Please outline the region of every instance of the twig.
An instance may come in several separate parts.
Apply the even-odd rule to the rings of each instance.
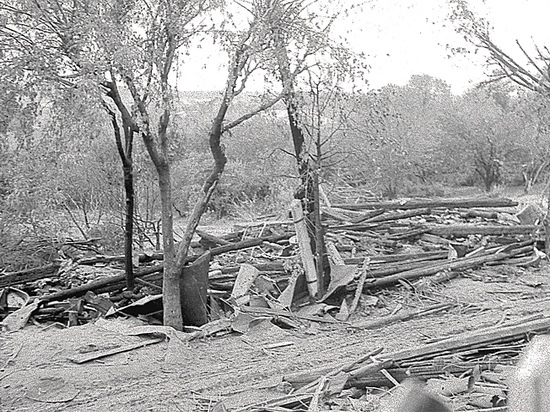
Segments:
[[[48,403],[65,403],[69,402],[73,400],[79,395],[81,391],[79,389],[73,396],[65,399],[55,400],[44,400],[42,399],[34,398],[25,394],[25,397],[29,399],[37,402]]]
[[[10,362],[12,362],[18,355],[22,349],[24,345],[23,342],[20,347],[12,354],[0,369],[0,372],[3,372]]]
[[[321,396],[325,388],[326,384],[328,380],[326,376],[322,376],[319,380],[319,382],[311,400],[308,408],[308,412],[318,412],[321,410],[320,409],[319,405]]]
[[[425,309],[413,312],[405,312],[405,313],[387,316],[377,319],[367,321],[356,324],[351,326],[352,328],[365,329],[371,329],[390,324],[395,322],[407,320],[416,317],[431,314],[438,311],[445,310],[451,307],[451,304],[441,304],[439,305],[432,306]]]
[[[116,348],[95,353],[79,358],[71,359],[74,363],[80,364],[99,359],[105,357],[129,351],[164,341],[164,338],[161,338],[148,341],[131,344]]]

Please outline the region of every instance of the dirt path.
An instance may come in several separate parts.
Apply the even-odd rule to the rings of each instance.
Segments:
[[[370,331],[313,323],[301,330],[283,330],[267,322],[243,335],[232,334],[227,336],[184,343],[174,339],[81,365],[73,363],[70,359],[85,352],[139,342],[141,338],[124,335],[124,330],[141,323],[134,319],[119,319],[65,329],[30,325],[21,331],[10,334],[0,334],[0,411],[208,411],[220,399],[231,409],[283,394],[284,388],[279,384],[284,374],[338,364],[346,360],[351,360],[382,346],[388,352],[422,345],[426,340],[495,325],[500,322],[515,320],[550,308],[549,268],[524,270],[499,267],[494,269],[484,269],[456,279],[442,286],[428,288],[425,295],[399,288],[380,292],[377,307],[361,306],[353,322],[391,313],[398,304],[412,308],[432,305],[437,301],[458,304],[449,311]],[[277,349],[265,349],[266,344],[292,341],[292,345]]]

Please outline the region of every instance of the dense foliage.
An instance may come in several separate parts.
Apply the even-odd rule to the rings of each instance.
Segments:
[[[405,86],[391,85],[346,101],[352,114],[348,120],[349,124],[331,136],[330,150],[335,152],[334,161],[323,167],[323,177],[327,183],[365,186],[380,196],[443,194],[436,188],[475,185],[489,191],[498,185],[533,185],[533,178],[541,180],[547,172],[547,154],[550,149],[550,110],[539,96],[508,86],[479,87],[459,96],[452,95],[443,81],[425,76],[416,76]],[[61,101],[37,100],[16,107],[2,134],[3,157],[0,172],[0,199],[4,213],[9,211],[12,221],[38,224],[37,217],[53,212],[71,212],[85,234],[104,219],[120,218],[122,203],[122,180],[111,132],[104,113],[74,100],[74,96],[66,96]],[[290,198],[289,193],[296,184],[290,139],[281,108],[277,108],[236,128],[224,143],[229,162],[227,171],[210,207],[219,216],[239,214],[239,206],[260,207],[262,211],[275,210]],[[173,128],[175,146],[172,154],[174,167],[174,206],[183,216],[188,212],[208,170],[210,158],[200,127],[208,123],[208,114],[201,110],[205,96],[217,97],[214,93],[189,94],[186,101],[197,99],[193,122],[198,127]],[[135,168],[137,185],[138,216],[150,222],[158,219],[158,194],[154,185],[155,173],[140,144],[136,150]],[[190,119],[177,119],[184,123]]]
[[[425,75],[413,76],[405,86],[391,85],[371,91],[360,72],[363,62],[347,68],[342,64],[351,60],[350,54],[305,29],[314,16],[309,19],[294,18],[302,40],[285,39],[289,43],[288,66],[294,68],[316,53],[322,58],[301,78],[292,78],[297,118],[308,140],[306,147],[327,188],[339,185],[363,186],[376,195],[389,197],[443,195],[448,187],[477,186],[489,192],[499,185],[522,185],[528,190],[548,175],[550,144],[550,107],[541,95],[504,81],[476,87],[461,95],[453,95],[445,81]],[[16,41],[5,25],[0,54],[0,98],[4,109],[0,115],[0,236],[13,242],[28,234],[107,238],[115,249],[122,246],[124,199],[122,173],[109,118],[98,98],[98,83],[107,68],[120,79],[134,69],[134,82],[149,86],[148,75],[146,61],[156,62],[153,51],[141,48],[145,34],[158,38],[154,32],[126,32],[140,15],[133,2],[122,2],[128,9],[106,8],[112,21],[102,20],[100,7],[91,16],[100,20],[82,24],[87,15],[72,14],[77,31],[62,39],[55,33],[56,25],[73,23],[39,18],[31,22],[33,13],[19,15],[16,23],[43,30],[44,36],[28,39],[32,49]],[[282,101],[225,132],[223,146],[229,163],[208,207],[215,216],[247,216],[251,210],[260,213],[283,211],[299,182],[285,105]],[[222,92],[176,92],[169,103],[162,103],[160,93],[148,99],[150,118],[157,122],[168,107],[172,116],[165,135],[172,176],[174,210],[182,217],[188,217],[210,172],[212,160],[207,136],[218,106],[224,99]],[[140,138],[133,149],[136,244],[158,248],[160,204],[156,170]],[[268,78],[266,94],[243,92],[233,98],[227,117],[235,119],[254,110],[277,92],[277,73],[270,69],[274,60],[282,64],[273,43],[263,42],[266,28],[258,23],[243,50],[248,50],[256,67]],[[230,53],[243,39],[230,35],[217,40]],[[16,7],[3,2],[0,17],[4,22]],[[130,91],[121,89],[122,97],[131,102]],[[55,1],[42,2],[53,6],[50,15],[56,17]],[[95,36],[89,45],[82,40],[91,33]],[[41,15],[23,0],[18,3]],[[321,147],[322,155],[315,157],[316,145]],[[128,105],[137,120],[135,106]],[[184,36],[180,42],[186,47],[188,39]],[[146,94],[144,85],[136,92]],[[138,118],[135,127],[143,127]]]

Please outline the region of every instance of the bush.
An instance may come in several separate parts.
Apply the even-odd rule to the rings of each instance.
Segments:
[[[273,193],[272,182],[265,176],[252,176],[248,175],[242,171],[238,171],[237,173],[225,174],[213,195],[209,205],[209,210],[214,212],[218,218],[235,215],[235,208],[240,206],[247,205],[253,206],[259,202],[263,202],[273,197]]]

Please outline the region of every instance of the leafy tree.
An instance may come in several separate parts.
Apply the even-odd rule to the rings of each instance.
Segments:
[[[463,165],[470,165],[481,180],[486,191],[490,191],[495,185],[504,182],[504,168],[506,163],[517,149],[515,140],[520,130],[513,111],[504,109],[487,91],[482,89],[472,91],[458,100],[453,109],[442,119],[441,126],[445,132],[447,146],[449,151],[447,155],[448,159],[454,159]]]
[[[371,184],[386,196],[395,197],[410,189],[406,186],[419,181],[422,185],[431,184],[444,174],[446,162],[443,161],[440,143],[442,136],[439,120],[442,112],[449,110],[452,106],[453,99],[448,85],[443,81],[427,76],[413,76],[405,86],[389,85],[367,94],[361,99],[359,112],[361,116],[356,119],[356,128],[358,132],[352,133],[352,137],[347,145],[352,153],[356,153],[356,160],[364,169],[369,171]]]
[[[18,0],[0,3],[0,19],[8,23],[0,29],[0,41],[7,46],[2,57],[0,72],[7,72],[15,65],[18,82],[30,77],[55,88],[81,90],[108,113],[124,172],[127,204],[127,234],[132,233],[130,216],[133,209],[133,165],[132,156],[134,135],[140,135],[156,171],[160,196],[165,267],[163,280],[165,324],[182,329],[179,281],[181,272],[188,259],[188,251],[192,236],[224,171],[227,159],[221,137],[242,123],[271,107],[284,98],[289,102],[296,75],[313,63],[305,60],[316,55],[328,45],[324,32],[315,27],[308,11],[309,4],[302,1],[274,2],[270,1],[236,2],[155,0],[147,2],[135,1],[122,2],[109,0],[74,2],[62,0]],[[176,247],[174,239],[172,173],[175,144],[174,140],[182,136],[173,120],[177,100],[173,80],[177,63],[185,60],[191,41],[205,35],[212,37],[228,55],[226,87],[217,101],[211,124],[206,133],[213,164],[207,175],[181,241]],[[234,100],[246,89],[248,80],[259,72],[268,75],[281,74],[281,52],[285,48],[287,61],[283,68],[283,85],[262,96],[254,107],[241,114],[231,113]],[[223,17],[221,24],[211,31],[213,10]],[[127,275],[131,286],[131,262],[127,253]],[[179,152],[185,152],[185,145],[179,144]],[[131,250],[131,243],[127,237],[127,252]]]
[[[516,170],[521,170],[525,193],[529,193],[533,186],[548,170],[550,166],[550,102],[544,97],[539,94],[528,91],[519,94],[517,106],[518,115],[517,117],[518,121],[521,126],[521,134],[518,135],[518,158],[516,161]]]
[[[133,49],[129,46],[129,54],[122,56],[121,47],[117,47],[116,42],[122,39],[122,28],[125,21],[129,23],[131,3],[120,3],[107,1],[95,2],[73,2],[61,0],[40,0],[36,1],[19,0],[0,3],[0,14],[6,23],[0,31],[0,40],[7,46],[0,71],[7,72],[14,69],[19,81],[24,81],[28,78],[43,85],[48,84],[48,93],[63,93],[63,89],[79,88],[84,95],[91,95],[95,107],[103,104],[111,116],[114,134],[124,171],[126,194],[126,270],[128,287],[133,288],[132,246],[133,204],[133,178],[131,166],[132,139],[137,127],[129,122],[128,111],[121,101],[116,83],[109,78],[113,71],[114,60],[123,58],[127,60],[132,58]],[[112,99],[117,107],[123,123],[121,132],[115,113],[105,103],[102,96]],[[125,144],[121,144],[121,133],[125,136]]]
[[[504,49],[493,40],[489,22],[475,14],[471,9],[468,0],[450,0],[453,10],[450,17],[456,27],[457,32],[464,36],[467,41],[477,49],[483,50],[487,57],[487,66],[493,70],[489,77],[490,81],[508,79],[521,87],[535,92],[548,99],[550,95],[550,52],[547,45],[534,43],[532,47],[528,48],[517,39],[515,44],[518,57],[514,56],[513,51]],[[548,209],[545,221],[546,237],[546,253],[550,254],[550,202],[548,202]],[[550,200],[550,191],[547,196]]]

